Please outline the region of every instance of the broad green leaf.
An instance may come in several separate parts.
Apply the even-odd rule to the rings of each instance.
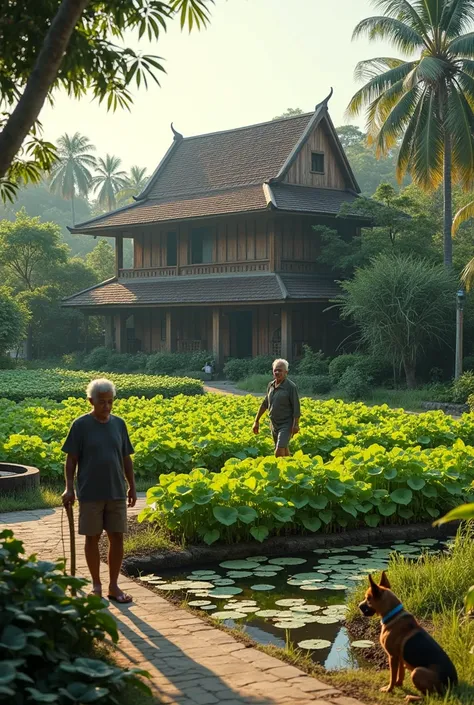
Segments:
[[[407,488],[400,488],[389,494],[393,502],[397,504],[408,505],[412,501],[413,495],[411,490]]]
[[[422,489],[421,491],[424,496],[430,498],[435,498],[439,495],[435,487],[431,485],[425,485]]]
[[[250,529],[250,533],[254,539],[258,541],[258,542],[262,542],[268,537],[269,533],[269,529],[265,526],[255,526]]]
[[[396,478],[398,474],[397,470],[394,468],[386,468],[383,473],[385,478],[388,480],[392,480]]]
[[[322,524],[321,520],[317,517],[303,517],[301,520],[304,527],[312,532],[317,532],[321,528]]]
[[[218,541],[220,537],[220,533],[218,529],[213,529],[208,531],[203,535],[203,539],[206,544],[209,545]]]
[[[309,498],[309,504],[313,509],[320,510],[320,509],[324,510],[326,507],[329,501],[327,496],[325,495],[321,495],[317,496],[314,496]]]
[[[399,505],[397,511],[398,515],[407,520],[413,517],[415,515],[414,514],[413,510],[408,507],[403,506]]]
[[[237,509],[230,507],[221,506],[213,507],[213,514],[216,519],[222,524],[226,526],[230,526],[234,524],[238,519],[238,513]]]
[[[13,651],[21,651],[26,646],[27,640],[25,632],[21,629],[13,625],[7,625],[0,635],[0,647]]]
[[[238,515],[238,519],[246,524],[250,524],[257,518],[258,514],[256,510],[250,507],[246,506],[238,506],[237,509]]]
[[[334,513],[332,510],[323,510],[319,512],[319,517],[326,525],[330,523],[333,519]]]
[[[388,517],[394,515],[397,510],[397,505],[393,502],[389,502],[387,503],[382,503],[378,506],[378,510],[381,515],[385,517]]]
[[[271,512],[277,521],[284,523],[291,521],[293,519],[295,512],[294,508],[290,507],[281,507]]]
[[[365,522],[368,526],[373,528],[377,527],[380,522],[380,516],[375,514],[369,514],[364,517]]]
[[[412,477],[407,480],[407,483],[412,490],[417,491],[421,490],[425,485],[426,483],[424,479],[419,477]]]

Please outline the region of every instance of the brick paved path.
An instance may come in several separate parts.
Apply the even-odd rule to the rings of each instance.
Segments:
[[[124,590],[134,596],[133,605],[110,605],[110,610],[117,622],[121,635],[118,652],[119,660],[123,666],[144,668],[152,674],[154,694],[165,703],[176,705],[292,705],[364,705],[355,699],[346,697],[326,684],[306,675],[298,669],[236,641],[232,636],[203,622],[196,616],[171,604],[143,586],[123,577],[120,584]],[[0,514],[0,530],[10,528],[22,540],[28,553],[36,553],[43,559],[56,559],[64,556],[61,538],[61,509],[28,511]],[[78,574],[87,575],[82,548],[78,541]],[[64,515],[63,524],[67,556],[69,551],[67,519]],[[136,512],[145,500],[139,499]],[[102,582],[107,585],[105,574]]]

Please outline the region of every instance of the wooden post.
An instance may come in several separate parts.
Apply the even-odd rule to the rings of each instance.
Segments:
[[[174,313],[172,309],[168,309],[166,312],[166,338],[165,347],[167,352],[175,352],[176,348],[176,337],[175,322],[173,313]]]
[[[119,277],[121,268],[123,270],[123,236],[115,236],[115,277]]]
[[[105,329],[105,346],[108,348],[113,348],[114,322],[113,315],[109,315],[104,317]]]
[[[118,353],[126,353],[126,321],[127,317],[125,313],[120,313],[115,316],[115,348]]]
[[[220,322],[220,309],[215,307],[212,311],[212,348],[216,370],[220,368],[222,362],[221,347]]]
[[[293,348],[292,331],[292,318],[291,309],[282,306],[281,313],[281,356],[288,361],[291,361]]]

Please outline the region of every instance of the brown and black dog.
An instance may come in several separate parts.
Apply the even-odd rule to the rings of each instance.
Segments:
[[[380,689],[384,692],[390,692],[396,687],[403,685],[406,667],[410,672],[413,685],[424,694],[433,693],[443,693],[449,686],[457,683],[457,673],[454,665],[446,653],[439,645],[419,624],[413,615],[405,611],[400,601],[390,589],[390,583],[384,571],[379,586],[369,574],[370,586],[366,593],[364,601],[360,603],[359,608],[364,616],[369,617],[376,615],[380,616],[382,625],[380,643],[388,656],[390,672],[390,684]],[[409,695],[404,699],[408,702],[423,700],[420,696]]]

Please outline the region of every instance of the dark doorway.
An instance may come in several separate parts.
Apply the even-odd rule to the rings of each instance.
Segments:
[[[252,356],[252,311],[238,311],[229,313],[230,333],[230,356],[233,358],[246,358]]]

